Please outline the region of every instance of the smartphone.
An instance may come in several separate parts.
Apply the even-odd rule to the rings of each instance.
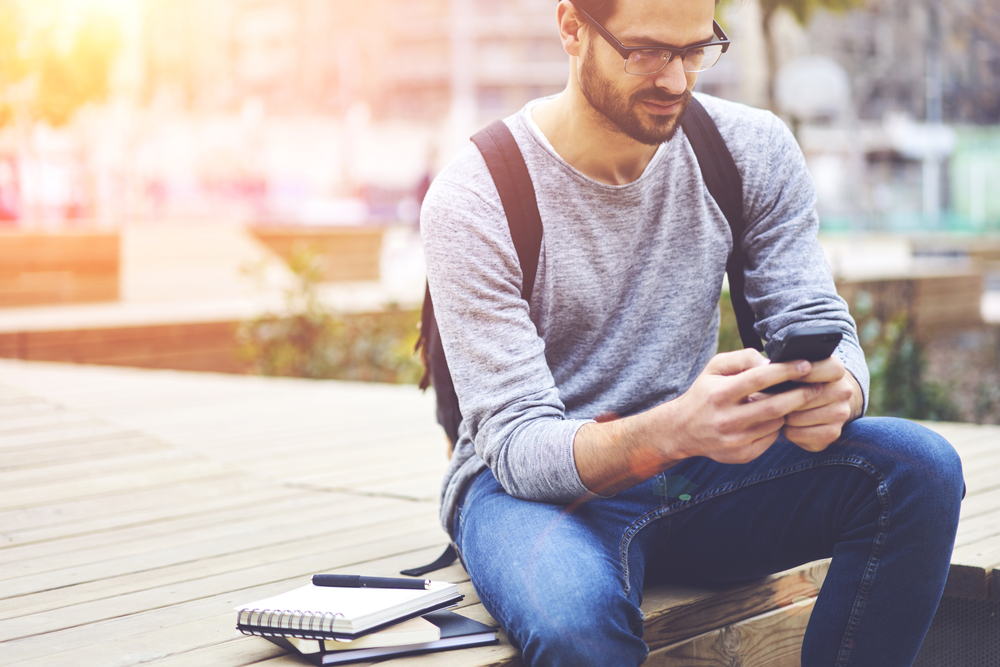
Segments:
[[[772,363],[802,360],[813,362],[829,358],[842,339],[842,331],[836,327],[828,326],[808,326],[798,328],[790,333],[783,339],[775,343],[769,351],[769,357]],[[804,383],[792,381],[786,381],[764,389],[768,393],[779,393],[799,386]]]

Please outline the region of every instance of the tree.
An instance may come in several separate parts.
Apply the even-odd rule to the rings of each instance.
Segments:
[[[86,12],[71,26],[57,3],[35,0],[0,0],[0,127],[15,121],[37,122],[45,121],[54,126],[66,125],[77,110],[85,104],[103,100],[108,93],[111,67],[120,49],[121,41],[119,26],[113,18],[95,9]]]

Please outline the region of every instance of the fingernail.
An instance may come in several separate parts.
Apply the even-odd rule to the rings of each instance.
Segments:
[[[808,373],[811,368],[811,364],[807,361],[800,361],[797,365],[798,372],[803,373]]]

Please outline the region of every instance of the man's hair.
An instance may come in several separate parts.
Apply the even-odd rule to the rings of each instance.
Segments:
[[[614,12],[616,5],[616,0],[571,0],[574,4],[580,7],[598,22],[603,25]],[[719,0],[715,0],[715,4],[719,5]]]
[[[614,12],[616,0],[572,0],[574,4],[579,6],[598,22],[603,25],[606,21]]]

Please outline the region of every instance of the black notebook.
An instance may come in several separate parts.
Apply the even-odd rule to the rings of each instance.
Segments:
[[[316,653],[302,656],[317,665],[332,665],[390,657],[396,657],[497,643],[496,630],[482,623],[450,611],[436,611],[424,615],[423,618],[440,627],[440,640],[406,645],[339,650],[330,652]],[[294,653],[296,648],[282,636],[267,636],[266,639]]]
[[[463,597],[456,584],[433,581],[429,590],[374,588],[347,588],[307,585],[279,595],[238,607],[237,629],[244,634],[263,636],[290,636],[306,639],[357,638],[404,620],[457,604]]]

